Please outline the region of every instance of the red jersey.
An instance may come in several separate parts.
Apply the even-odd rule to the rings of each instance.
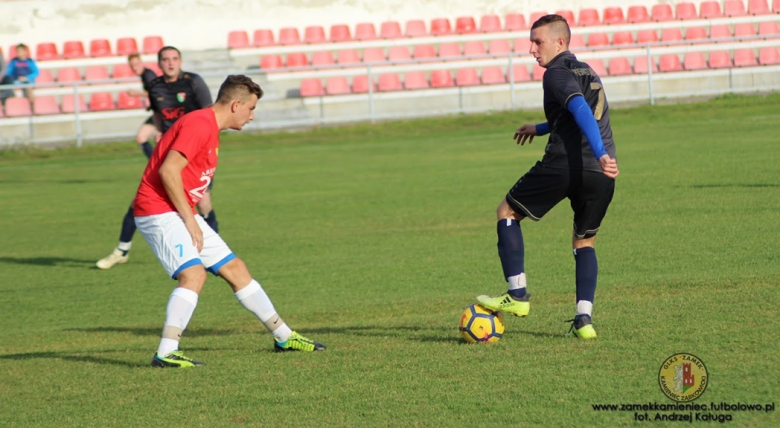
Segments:
[[[135,216],[147,216],[177,211],[163,185],[159,172],[160,167],[171,150],[176,150],[188,159],[188,163],[181,172],[184,191],[194,212],[194,206],[199,201],[210,184],[216,169],[219,143],[219,130],[214,111],[210,107],[185,114],[165,133],[155,148],[145,170],[133,204]]]

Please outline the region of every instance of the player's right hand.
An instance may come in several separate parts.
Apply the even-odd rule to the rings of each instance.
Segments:
[[[607,154],[606,154],[599,158],[599,163],[601,167],[603,173],[607,176],[614,179],[620,174],[618,169],[616,160],[612,158]]]
[[[524,145],[526,141],[531,144],[535,135],[537,135],[536,130],[536,124],[525,124],[518,129],[514,135],[513,139],[516,140],[516,144]]]
[[[185,226],[190,234],[192,238],[192,243],[197,249],[199,254],[202,251],[204,240],[202,231],[196,221],[194,217],[192,217],[191,220],[185,220]]]

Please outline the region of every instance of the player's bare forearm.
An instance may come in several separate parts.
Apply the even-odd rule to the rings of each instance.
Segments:
[[[175,150],[171,150],[164,161],[159,170],[160,177],[166,192],[169,198],[182,218],[193,239],[193,245],[197,247],[199,252],[202,248],[203,242],[202,232],[197,223],[184,191],[181,172],[188,163],[187,159],[182,154]]]

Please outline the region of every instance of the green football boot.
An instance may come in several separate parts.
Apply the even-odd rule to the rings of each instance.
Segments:
[[[515,298],[507,293],[493,297],[485,295],[477,296],[477,302],[489,310],[502,312],[519,317],[525,317],[529,314],[530,308],[530,301],[529,303],[530,294],[527,294],[521,298]]]
[[[151,363],[151,367],[166,368],[186,368],[205,365],[205,362],[194,360],[183,355],[182,351],[176,350],[164,356],[160,356],[155,354]]]
[[[593,339],[597,337],[595,330],[593,327],[591,317],[588,315],[577,315],[574,319],[565,321],[566,322],[572,322],[571,326],[567,336],[573,335],[579,338],[584,339]]]
[[[327,348],[322,344],[309,339],[293,331],[291,336],[284,342],[275,341],[274,346],[274,351],[277,352],[300,351],[306,352],[323,351]]]

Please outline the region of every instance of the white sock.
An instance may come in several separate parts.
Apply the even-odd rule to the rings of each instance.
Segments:
[[[517,275],[507,278],[508,284],[508,290],[515,290],[519,289],[526,288],[526,277],[525,273],[521,273]]]
[[[291,336],[292,331],[281,318],[277,314],[271,301],[258,282],[253,279],[250,284],[234,293],[236,298],[244,307],[255,315],[265,326],[278,342],[284,342]]]
[[[185,330],[193,314],[198,302],[198,294],[191,290],[179,287],[172,292],[168,302],[164,332],[163,337],[158,348],[157,355],[164,356],[171,352],[178,350],[179,341],[179,337],[166,337],[165,333],[169,326],[173,328],[170,330]]]
[[[122,251],[129,251],[131,248],[132,242],[119,242],[117,248]]]
[[[594,303],[589,301],[583,300],[581,300],[577,302],[576,309],[576,314],[579,315],[585,315],[592,316],[593,304]]]

